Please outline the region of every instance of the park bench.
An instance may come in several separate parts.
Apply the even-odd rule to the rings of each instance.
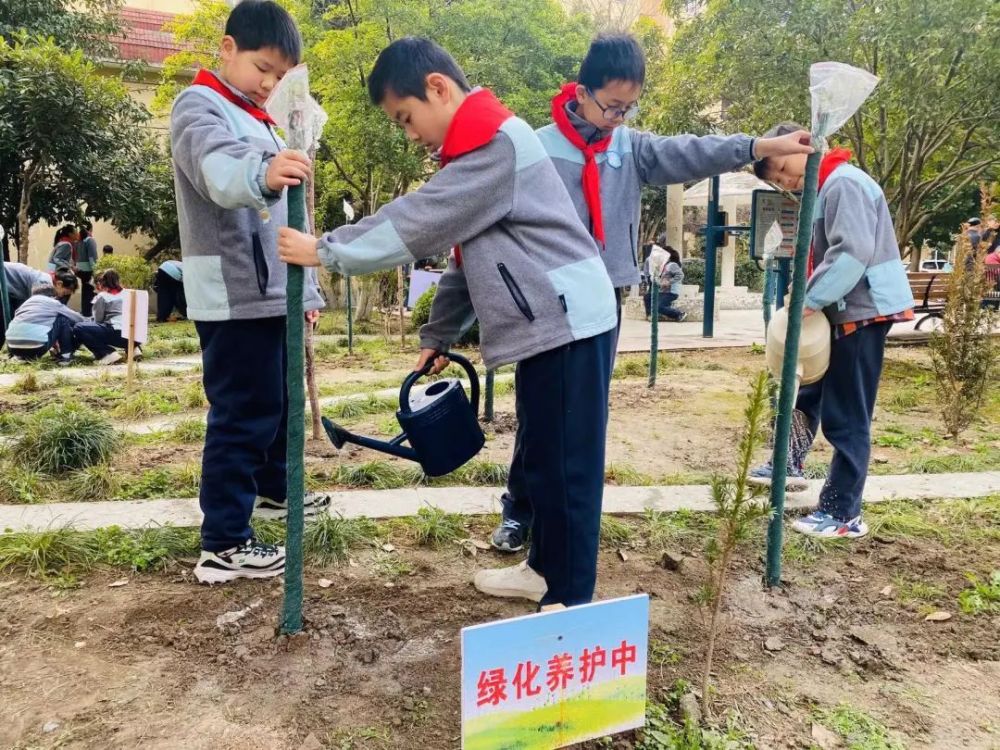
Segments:
[[[915,302],[914,313],[921,315],[915,326],[916,330],[921,330],[925,323],[929,323],[928,328],[933,329],[939,325],[947,298],[950,274],[938,272],[916,272],[907,274],[910,286]],[[983,301],[995,307],[1000,306],[1000,266],[988,264],[985,268],[986,288]]]

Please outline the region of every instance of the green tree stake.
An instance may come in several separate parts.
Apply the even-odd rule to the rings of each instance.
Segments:
[[[792,290],[788,310],[788,321],[776,418],[772,464],[771,505],[773,513],[768,528],[766,582],[768,586],[778,586],[781,579],[784,504],[788,454],[794,400],[798,389],[796,371],[806,285],[807,260],[811,242],[813,210],[817,195],[818,171],[822,156],[818,149],[808,157],[803,192],[801,200],[793,266]]]
[[[495,371],[491,369],[487,369],[485,377],[484,416],[484,422],[492,422],[494,419],[494,400],[495,378]]]
[[[304,267],[289,264],[287,280],[286,324],[288,417],[287,424],[287,497],[285,594],[281,628],[281,633],[290,634],[299,632],[302,628],[303,584],[304,482],[305,402],[304,379],[304,316],[303,305]],[[299,185],[288,189],[288,216],[289,226],[304,232],[308,231],[306,219],[305,185]]]
[[[658,320],[659,316],[658,309],[659,287],[656,280],[651,280],[651,299],[650,303],[651,315],[651,337],[648,386],[650,388],[654,387],[656,382],[658,358]]]

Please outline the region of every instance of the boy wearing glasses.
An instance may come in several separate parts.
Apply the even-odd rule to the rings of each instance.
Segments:
[[[662,186],[697,180],[741,168],[758,158],[811,153],[808,132],[800,131],[780,137],[755,139],[745,135],[695,137],[691,135],[665,136],[634,130],[624,124],[637,115],[645,74],[644,53],[634,37],[627,34],[602,34],[593,41],[579,69],[577,81],[565,84],[552,101],[552,123],[536,131],[567,189],[581,220],[595,238],[616,293],[620,313],[620,290],[640,283],[640,264],[637,255],[642,185]],[[503,521],[493,534],[492,543],[499,551],[520,551],[532,518],[517,471],[512,473],[503,500]],[[516,441],[515,457],[520,454]]]

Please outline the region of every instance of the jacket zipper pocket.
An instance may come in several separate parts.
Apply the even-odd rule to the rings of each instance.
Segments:
[[[253,257],[258,287],[259,291],[262,296],[266,296],[269,279],[269,270],[263,249],[259,234],[258,232],[252,232],[252,243]]]
[[[630,250],[633,262],[633,267],[638,267],[636,253],[634,234],[634,225],[630,223],[629,228],[629,236]]]
[[[535,317],[524,295],[504,263],[498,263],[497,268],[515,304],[521,313],[530,321],[534,321]]]

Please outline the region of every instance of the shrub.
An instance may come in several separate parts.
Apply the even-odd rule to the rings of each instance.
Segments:
[[[433,301],[437,289],[436,285],[426,290],[418,299],[414,305],[411,316],[411,324],[417,329],[428,322]],[[466,332],[458,343],[462,345],[477,345],[479,342],[479,324],[477,320],[467,332]]]
[[[119,475],[110,464],[103,463],[79,469],[72,475],[69,485],[70,495],[73,500],[80,501],[102,501],[116,497],[121,489],[121,481]]]
[[[129,289],[151,290],[155,272],[155,268],[141,256],[111,255],[113,256],[101,256],[96,265],[95,272],[110,269],[116,270],[119,274],[122,286]]]
[[[56,405],[40,410],[27,422],[21,436],[15,440],[13,451],[25,465],[42,472],[54,474],[79,469],[108,461],[121,446],[121,437],[103,416],[76,405]]]

